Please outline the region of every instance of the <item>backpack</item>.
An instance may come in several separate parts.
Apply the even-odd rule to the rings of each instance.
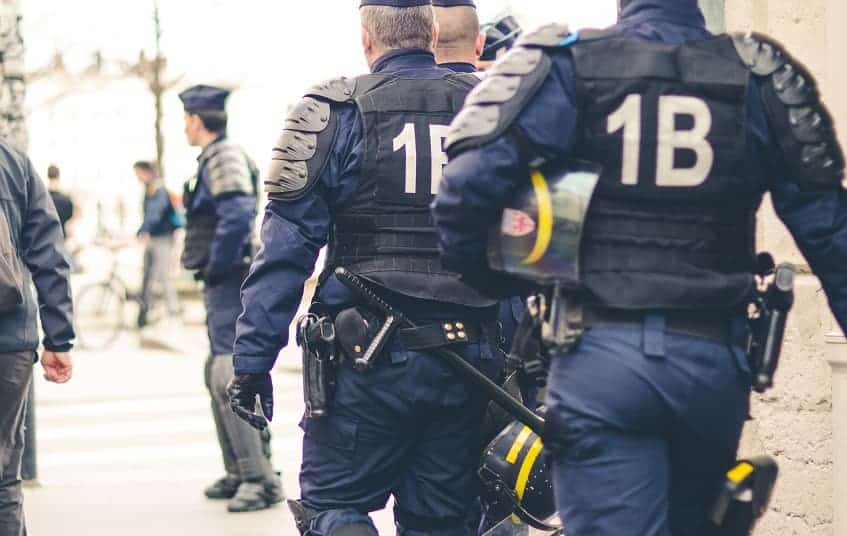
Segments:
[[[23,303],[23,278],[20,261],[15,247],[12,240],[10,228],[4,211],[0,211],[0,313],[10,312]]]
[[[174,193],[168,191],[168,195],[171,208],[169,215],[169,222],[173,227],[175,229],[180,229],[185,227],[187,223],[186,216],[186,211],[183,204]]]

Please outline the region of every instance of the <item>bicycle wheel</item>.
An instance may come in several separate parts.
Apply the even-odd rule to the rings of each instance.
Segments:
[[[113,286],[107,283],[97,283],[82,288],[75,300],[75,323],[79,342],[81,347],[88,350],[103,350],[109,347],[118,337],[124,325],[125,320],[124,315],[125,297]]]

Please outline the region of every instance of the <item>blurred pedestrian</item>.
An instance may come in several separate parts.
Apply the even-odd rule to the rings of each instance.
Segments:
[[[196,272],[196,279],[205,282],[204,295],[211,352],[206,365],[206,383],[212,398],[212,409],[227,474],[205,490],[206,496],[215,499],[229,499],[228,510],[232,512],[252,511],[266,508],[284,499],[281,484],[265,453],[269,450],[267,434],[262,434],[235,416],[230,407],[225,385],[234,377],[232,357],[236,322],[241,312],[240,289],[251,260],[253,227],[256,216],[258,172],[242,148],[226,136],[227,118],[225,104],[229,91],[211,86],[194,86],[179,94],[185,108],[185,132],[190,145],[202,148],[196,178],[187,185],[184,198],[187,221],[185,243],[182,259],[185,268]]]
[[[48,166],[48,189],[60,221],[63,234],[66,238],[69,237],[67,225],[74,215],[75,207],[72,198],[60,190],[60,169],[55,165]]]
[[[72,376],[72,363],[70,355],[74,333],[72,321],[72,301],[69,280],[69,267],[63,251],[63,240],[60,219],[44,185],[27,157],[11,147],[4,141],[0,141],[0,261],[0,396],[0,534],[7,536],[21,536],[26,534],[22,504],[21,477],[26,400],[32,378],[32,365],[37,359],[38,338],[36,313],[40,313],[41,323],[44,334],[41,362],[47,381],[65,384]],[[31,291],[34,284],[37,296]]]
[[[174,243],[174,232],[179,226],[178,216],[169,194],[152,163],[147,161],[137,161],[133,167],[136,176],[144,187],[143,210],[143,222],[137,234],[144,245],[143,275],[140,297],[141,304],[137,323],[139,328],[146,327],[148,320],[148,314],[154,302],[154,288],[158,283],[165,297],[169,314],[176,316],[179,312],[179,304],[176,290],[171,279],[169,269]]]

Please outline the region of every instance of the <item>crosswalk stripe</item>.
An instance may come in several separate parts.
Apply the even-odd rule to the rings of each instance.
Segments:
[[[165,441],[168,434],[180,433],[199,432],[214,430],[214,424],[212,419],[211,412],[207,407],[202,415],[194,416],[176,415],[171,418],[153,418],[143,421],[99,421],[91,423],[57,426],[40,426],[38,432],[38,440],[45,442],[73,439],[120,438],[134,438],[161,435]],[[275,422],[280,423],[287,428],[295,426],[300,417],[300,412],[290,411],[275,415]]]
[[[70,451],[42,452],[39,456],[39,467],[46,469],[58,467],[89,465],[95,467],[115,463],[126,463],[137,465],[143,462],[156,461],[168,461],[173,462],[185,460],[192,460],[196,461],[202,458],[220,457],[219,446],[213,441],[203,441],[188,443],[166,444],[150,446],[131,446],[101,449],[94,448],[82,451]],[[300,445],[299,441],[280,441],[273,445],[273,453],[287,459],[293,456],[299,456]]]

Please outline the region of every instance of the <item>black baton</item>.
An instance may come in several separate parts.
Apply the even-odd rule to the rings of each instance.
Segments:
[[[539,436],[543,438],[545,434],[545,420],[530,410],[501,387],[482,373],[456,353],[446,348],[439,348],[431,350],[441,357],[457,372],[469,382],[483,390],[491,399],[519,421],[523,423]],[[417,328],[415,324],[406,317],[395,310],[363,283],[360,277],[343,268],[336,268],[335,275],[339,280],[368,305],[376,309],[387,318],[397,319],[397,324],[401,324],[411,328]]]

